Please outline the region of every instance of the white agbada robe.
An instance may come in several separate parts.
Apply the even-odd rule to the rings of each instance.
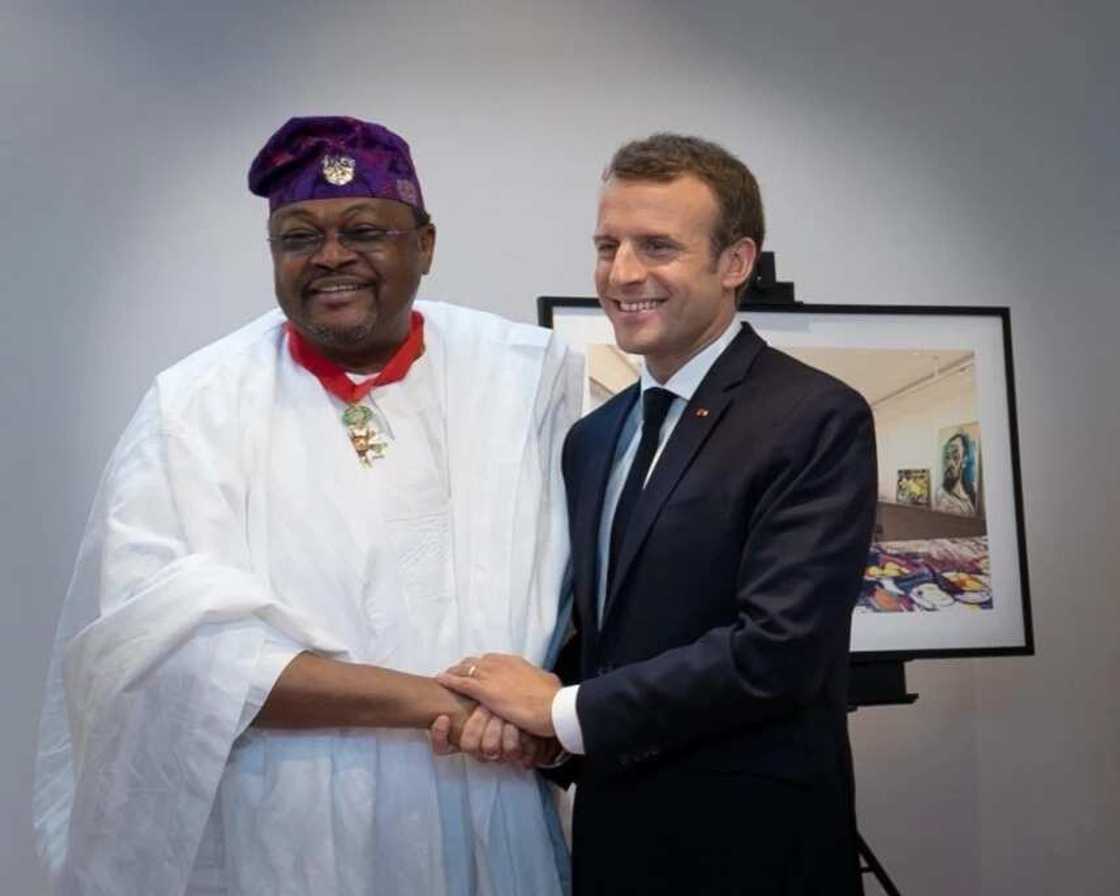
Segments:
[[[431,754],[427,732],[389,729],[272,730],[247,727],[283,667],[300,651],[430,675],[471,653],[508,650],[542,663],[553,639],[568,535],[558,453],[580,404],[579,360],[546,331],[444,304],[417,303],[425,318],[425,352],[402,382],[377,388],[370,398],[393,434],[385,457],[362,468],[339,419],[343,405],[289,355],[280,312],[273,312],[160,374],[122,438],[100,485],[62,616],[51,665],[35,784],[34,822],[57,893],[69,894],[521,894],[561,893],[568,874],[548,791],[534,772]]]

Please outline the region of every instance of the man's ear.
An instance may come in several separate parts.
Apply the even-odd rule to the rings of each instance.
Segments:
[[[420,228],[418,236],[419,246],[421,254],[421,272],[426,275],[430,272],[436,239],[436,231],[434,223],[429,223]]]
[[[736,291],[747,281],[751,274],[758,255],[758,249],[753,239],[744,237],[725,247],[721,254],[720,264],[722,268],[721,273],[721,285],[726,289]]]

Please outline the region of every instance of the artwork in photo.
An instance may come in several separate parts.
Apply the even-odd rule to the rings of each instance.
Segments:
[[[872,407],[879,450],[880,491],[874,540],[856,612],[893,613],[992,609],[987,536],[979,506],[979,425],[946,423],[977,412],[973,353],[964,347],[898,350],[873,348],[810,348],[778,343],[774,346],[808,364],[834,376],[861,392]],[[590,408],[594,408],[631,385],[640,376],[640,359],[608,343],[593,343],[586,347]],[[931,500],[931,469],[938,469],[938,484]]]
[[[853,622],[852,649],[860,654],[950,655],[1032,651],[1014,425],[1006,312],[1002,309],[909,309],[903,313],[885,306],[770,306],[740,311],[769,345],[844,382],[864,396],[873,413],[878,453],[878,500],[874,535]],[[613,342],[610,324],[595,303],[585,299],[542,299],[542,319],[587,354],[586,412],[632,385],[640,376],[641,358],[622,352]],[[981,477],[981,432],[984,436],[984,473]]]
[[[896,499],[897,503],[928,507],[930,503],[930,469],[900,469],[897,476]]]
[[[973,488],[978,425],[959,426],[955,421],[977,415],[975,354],[964,346],[917,347],[905,350],[856,347],[811,347],[775,345],[807,364],[833,375],[859,391],[871,405],[876,429],[880,482],[875,535],[856,612],[885,613],[924,613],[965,612],[992,608],[987,534],[976,498],[966,513],[960,494],[975,496],[975,491],[964,491],[964,482]],[[938,486],[930,503],[931,469],[939,470]]]
[[[967,516],[977,516],[981,513],[982,499],[980,472],[980,431],[977,422],[943,428],[938,435],[939,454],[940,458],[939,475],[934,505],[937,510]]]

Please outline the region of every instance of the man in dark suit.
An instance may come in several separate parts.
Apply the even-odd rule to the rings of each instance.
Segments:
[[[559,678],[509,654],[467,658],[439,679],[529,733],[556,737],[575,758],[566,767],[577,783],[573,825],[576,893],[843,894],[859,891],[846,724],[849,623],[867,557],[874,515],[876,474],[873,421],[865,400],[844,384],[769,347],[750,327],[735,323],[736,300],[757,258],[765,230],[757,184],[747,168],[724,149],[700,139],[662,134],[620,148],[604,176],[595,235],[597,292],[622,350],[644,356],[641,380],[574,426],[563,449],[574,566],[574,634]]]

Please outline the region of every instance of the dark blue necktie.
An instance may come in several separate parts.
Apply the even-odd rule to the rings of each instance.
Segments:
[[[668,411],[675,397],[673,393],[661,388],[645,389],[642,395],[642,412],[643,418],[640,441],[617,504],[611,528],[609,560],[607,575],[607,594],[610,591],[626,530],[643,488],[658,446],[660,431]]]

